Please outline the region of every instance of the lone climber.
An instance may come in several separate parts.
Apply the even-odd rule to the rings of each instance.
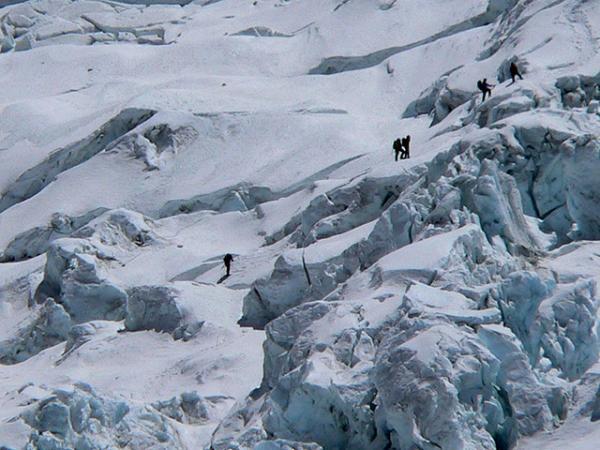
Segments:
[[[404,150],[402,154],[401,159],[409,159],[410,157],[410,139],[411,139],[410,135],[405,136],[407,137],[402,138],[401,142]]]
[[[512,80],[512,83],[515,83],[515,77],[518,76],[521,81],[523,78],[519,71],[518,67],[517,66],[513,61],[510,65],[510,72]]]
[[[223,259],[226,270],[226,276],[228,277],[230,274],[231,262],[233,261],[233,257],[231,254],[227,253],[224,257]]]
[[[403,155],[404,153],[401,140],[402,139],[398,138],[393,142],[393,148],[395,156],[395,161],[399,161],[398,160],[399,155]]]
[[[479,89],[483,94],[482,102],[485,101],[486,95],[488,93],[490,98],[492,93],[491,88],[495,86],[487,83],[487,79],[485,77],[484,79],[477,82],[477,86]]]

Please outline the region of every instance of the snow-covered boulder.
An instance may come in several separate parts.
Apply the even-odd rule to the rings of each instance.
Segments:
[[[163,168],[168,162],[176,156],[178,152],[184,149],[196,140],[199,134],[197,130],[192,126],[188,124],[173,124],[160,122],[162,114],[159,113],[155,118],[125,135],[111,146],[110,151],[121,152],[127,153],[143,161],[147,170],[157,170]]]
[[[111,280],[109,273],[111,267],[122,255],[139,247],[159,242],[160,239],[154,230],[151,221],[140,214],[121,209],[108,212],[76,231],[71,238],[58,239],[51,244],[47,252],[47,258],[43,280],[36,292],[37,301],[42,302],[49,297],[62,304],[76,323],[99,319],[112,320],[121,320],[124,316],[127,293]]]
[[[493,307],[482,307],[475,301],[466,297],[458,292],[450,291],[446,291],[423,284],[419,283],[415,283],[409,287],[404,296],[405,305],[408,309],[409,316],[413,317],[417,316],[435,318],[443,318],[456,323],[460,325],[465,324],[471,326],[493,323],[501,323],[502,319],[501,311],[497,308]]]
[[[395,283],[403,281],[414,281],[438,287],[465,286],[475,286],[488,283],[510,270],[506,263],[511,264],[506,255],[494,249],[488,242],[485,235],[477,225],[469,225],[442,235],[435,235],[401,248],[380,259],[371,269],[372,285],[384,283]]]
[[[71,327],[68,333],[64,351],[60,361],[65,359],[73,352],[83,345],[91,340],[97,334],[97,327],[95,322],[87,322],[82,324],[78,324]]]
[[[205,210],[210,210],[222,212],[241,211],[246,211],[256,207],[265,202],[273,200],[277,198],[277,194],[269,188],[261,186],[253,186],[243,182],[208,194],[202,194],[186,199],[169,200],[160,210],[159,217],[168,217],[179,214],[186,213],[184,214]]]
[[[415,117],[422,114],[430,114],[435,111],[435,104],[440,93],[446,86],[448,81],[448,75],[441,77],[425,90],[419,94],[419,97],[408,105],[403,114],[403,118]]]
[[[75,448],[80,449],[106,448],[114,445],[125,446],[132,448],[185,449],[176,431],[170,424],[167,418],[150,408],[130,405],[121,400],[115,400],[98,394],[88,385],[80,383],[73,387],[55,390],[44,398],[32,404],[20,417],[32,430],[27,448],[33,450],[45,450]]]
[[[300,216],[300,225],[297,230],[292,236],[292,241],[302,247],[307,246],[319,240],[350,231],[379,217],[398,197],[403,189],[408,186],[418,178],[421,172],[418,169],[401,173],[396,177],[365,178],[322,195],[313,200]]]
[[[65,238],[52,243],[47,253],[47,259],[43,280],[36,293],[37,302],[45,301],[46,298],[51,297],[64,306],[66,310],[75,322],[85,322],[90,320],[99,319],[119,320],[123,318],[127,293],[106,278],[103,268],[105,262],[114,259],[85,239]]]
[[[591,76],[581,75],[566,75],[557,79],[556,86],[560,91],[564,106],[571,108],[577,108],[585,106],[591,101],[600,99],[600,91],[598,87],[600,80],[600,75]]]
[[[163,401],[159,401],[152,404],[155,409],[170,418],[184,424],[205,424],[211,420],[218,420],[225,412],[229,410],[234,403],[234,399],[222,396],[215,396],[203,397],[194,391],[192,392],[184,392],[179,396]]]
[[[67,339],[72,323],[71,318],[62,305],[56,303],[51,299],[47,299],[30,322],[18,329],[15,336],[0,343],[0,361],[4,364],[12,364],[21,362],[45,349],[53,346]]]
[[[107,212],[87,225],[74,232],[73,237],[78,238],[90,238],[95,242],[106,245],[127,250],[131,248],[158,243],[161,239],[156,231],[156,224],[150,219],[141,214],[124,209],[115,209]]]
[[[201,299],[187,295],[173,287],[163,286],[141,286],[132,288],[128,292],[125,327],[128,331],[151,330],[170,333],[177,339],[188,340],[195,336],[202,327],[204,321],[196,316],[196,310]]]
[[[514,115],[542,107],[549,106],[551,99],[540,89],[528,87],[520,87],[514,92],[502,93],[491,97],[483,103],[471,109],[470,113],[462,119],[463,127],[474,122],[481,127],[490,127],[498,122]]]
[[[408,105],[403,114],[403,118],[415,117],[421,114],[427,114],[432,116],[432,125],[439,123],[450,114],[453,110],[469,101],[474,95],[474,93],[465,91],[457,87],[453,87],[448,75],[444,75],[437,80],[429,87],[420,93],[419,97]]]
[[[42,227],[37,227],[19,234],[10,242],[2,253],[2,261],[17,261],[34,257],[45,252],[48,248],[49,244],[55,240],[60,238],[69,236],[75,231],[102,214],[108,210],[105,208],[98,208],[80,216],[72,217],[65,214],[55,213],[52,215],[49,225]]]
[[[168,400],[164,401],[155,402],[152,406],[163,414],[181,423],[200,423],[208,421],[209,417],[207,402],[195,392],[184,393],[179,397],[174,397]]]

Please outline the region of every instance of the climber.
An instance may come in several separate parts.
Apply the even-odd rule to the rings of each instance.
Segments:
[[[477,86],[479,89],[483,94],[482,102],[485,101],[486,95],[487,93],[491,98],[491,88],[495,86],[487,83],[487,79],[485,77],[484,79],[477,82]]]
[[[395,161],[398,161],[398,157],[401,153],[403,155],[404,153],[401,140],[402,139],[398,138],[393,142],[393,147],[395,155]]]
[[[512,79],[512,83],[515,83],[515,77],[517,76],[522,80],[523,78],[519,71],[518,67],[517,66],[513,61],[510,65],[510,72]]]
[[[230,274],[230,269],[232,260],[233,262],[233,257],[231,254],[227,253],[224,257],[223,259],[226,270],[226,276],[227,278]]]
[[[410,157],[410,135],[405,136],[407,137],[402,138],[401,142],[404,150],[402,154],[401,159],[409,159]]]

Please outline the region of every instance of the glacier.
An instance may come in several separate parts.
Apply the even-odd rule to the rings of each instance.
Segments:
[[[193,449],[218,450],[331,450],[354,449],[490,450],[595,449],[600,435],[600,247],[600,2],[579,0],[84,0],[11,0],[0,4],[0,430],[1,450]],[[412,158],[394,162],[392,141],[410,134]],[[495,85],[491,96],[482,102],[476,81],[485,77]],[[524,79],[511,82],[510,63],[518,64]],[[222,257],[233,254],[231,275],[226,277]]]

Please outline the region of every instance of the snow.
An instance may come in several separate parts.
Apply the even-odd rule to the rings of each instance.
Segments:
[[[118,448],[189,449],[490,449],[595,448],[600,400],[600,323],[598,319],[599,157],[599,3],[576,0],[329,0],[187,1],[27,0],[2,3],[0,18],[0,447],[26,450]],[[412,158],[394,163],[391,142],[409,133]],[[485,77],[496,85],[490,98],[482,103],[475,81]],[[508,68],[515,61],[525,78],[512,84]],[[223,256],[234,255],[230,276],[224,275]]]

